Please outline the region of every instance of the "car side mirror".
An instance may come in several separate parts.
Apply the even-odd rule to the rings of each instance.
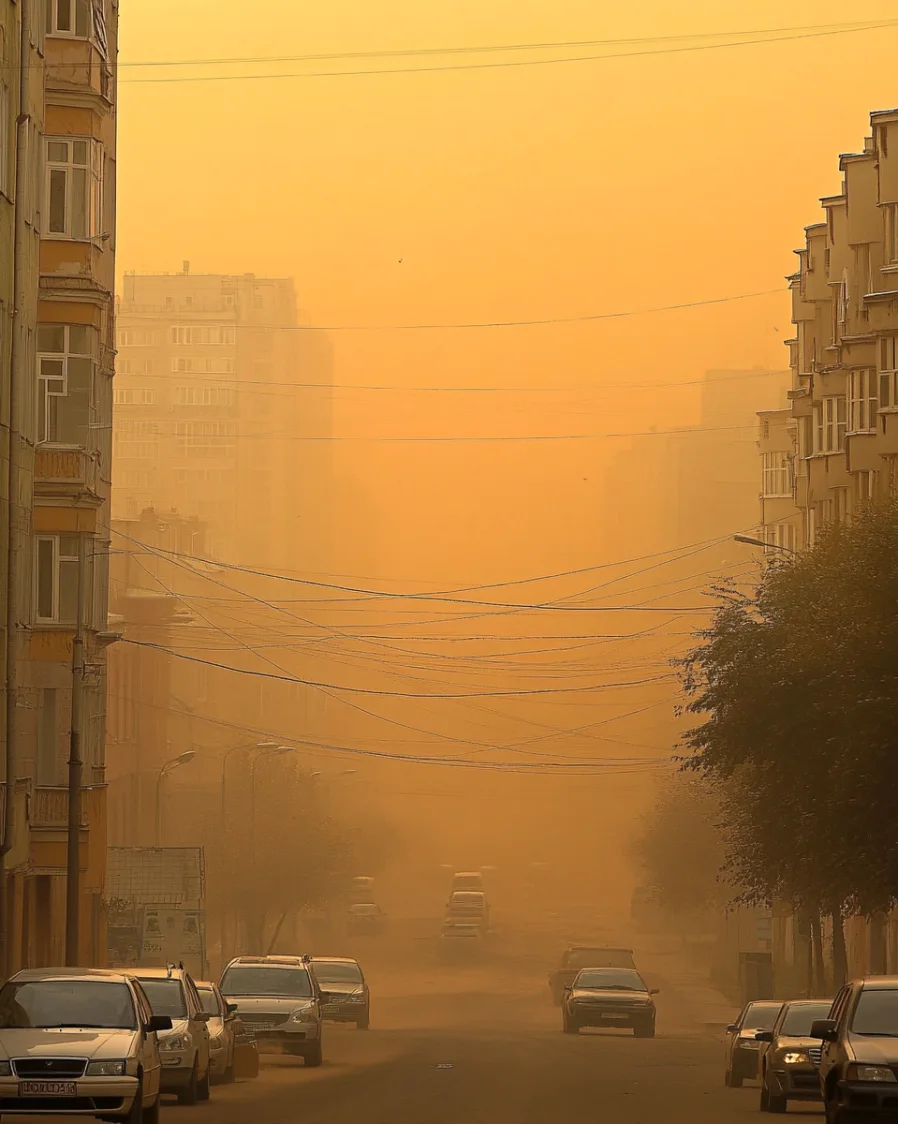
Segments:
[[[812,1024],[809,1037],[827,1042],[833,1042],[837,1040],[838,1035],[837,1024],[835,1020],[827,1019],[815,1020]]]
[[[157,1033],[171,1030],[173,1027],[172,1019],[166,1015],[152,1015],[145,1027],[147,1033]]]
[[[738,1029],[737,1024],[728,1024],[725,1029],[727,1033],[736,1033]]]
[[[769,1031],[760,1031],[755,1033],[754,1037],[756,1041],[760,1042],[769,1043],[773,1042],[773,1034]]]
[[[236,1015],[238,1009],[238,1005],[234,1003],[226,1003],[226,1012],[229,1017],[232,1017]]]
[[[650,996],[652,996],[660,994],[660,989],[656,988],[654,988],[649,991]]]
[[[204,1022],[208,1022],[211,1017],[208,1012],[203,1010],[198,1012],[195,1017],[199,1021]]]

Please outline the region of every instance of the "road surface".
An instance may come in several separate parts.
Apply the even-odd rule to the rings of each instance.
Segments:
[[[659,986],[657,1034],[653,1040],[634,1039],[629,1031],[584,1031],[577,1038],[561,1034],[559,1010],[551,1004],[545,977],[549,964],[542,959],[505,955],[488,964],[464,968],[440,966],[422,949],[403,967],[372,944],[367,968],[372,991],[372,1027],[368,1032],[327,1024],[322,1067],[306,1070],[299,1059],[264,1055],[260,1079],[214,1088],[210,1103],[186,1108],[166,1099],[162,1113],[166,1124],[557,1124],[561,1121],[607,1121],[611,1124],[735,1124],[759,1120],[757,1087],[751,1082],[738,1091],[723,1088],[721,1019],[730,1017],[720,998],[709,1022],[708,986],[673,960],[637,950],[637,958],[652,986]],[[790,1106],[790,1114],[823,1117],[814,1106]],[[360,940],[352,952],[364,961],[366,948]],[[4,1117],[4,1124],[25,1118]]]

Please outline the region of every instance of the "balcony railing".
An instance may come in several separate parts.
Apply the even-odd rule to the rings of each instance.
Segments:
[[[89,492],[94,495],[98,495],[99,474],[97,456],[82,448],[70,447],[39,446],[35,453],[35,483],[36,489],[45,493],[74,492]]]

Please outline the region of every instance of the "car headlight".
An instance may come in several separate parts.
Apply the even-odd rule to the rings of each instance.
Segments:
[[[291,1017],[291,1022],[306,1022],[311,1023],[317,1021],[317,1012],[314,1006],[310,1005],[294,1011]]]
[[[855,1064],[850,1064],[847,1070],[847,1080],[862,1082],[878,1082],[895,1083],[898,1079],[892,1069],[886,1066]]]
[[[362,1003],[365,999],[364,995],[360,994],[354,994],[344,997],[343,1001],[351,1003]]]
[[[789,1065],[803,1064],[810,1060],[808,1052],[804,1050],[789,1050],[781,1055],[781,1060],[784,1064]]]
[[[89,1063],[86,1072],[86,1076],[94,1077],[101,1076],[105,1077],[120,1076],[124,1075],[126,1071],[126,1064],[125,1060],[98,1060]]]
[[[174,1035],[159,1040],[159,1047],[160,1051],[180,1051],[188,1049],[190,1045],[190,1041],[188,1035]]]
[[[11,1076],[11,1067],[10,1063],[7,1059],[6,1061],[0,1061],[0,1077],[7,1076]]]

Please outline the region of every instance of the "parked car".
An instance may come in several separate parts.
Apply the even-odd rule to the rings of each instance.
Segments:
[[[827,1124],[845,1124],[856,1120],[889,1121],[898,1118],[898,977],[880,976],[856,980],[844,986],[836,995],[827,1018],[816,1020],[811,1027],[811,1036],[822,1041],[819,1077]]]
[[[580,945],[572,945],[563,953],[559,966],[549,974],[549,984],[553,1000],[556,1006],[560,1006],[563,1000],[565,989],[572,984],[579,971],[585,968],[593,968],[608,967],[636,969],[632,951],[628,949]]]
[[[370,1023],[370,993],[359,963],[355,959],[338,957],[312,957],[312,968],[322,992],[323,1007],[322,1012],[324,1019],[330,1021],[354,1023],[357,1029],[368,1030]]]
[[[822,1043],[810,1035],[813,1021],[827,1016],[831,1006],[831,1000],[801,999],[784,1003],[771,1030],[757,1032],[755,1037],[762,1044],[759,1053],[759,1069],[761,1085],[760,1108],[761,1112],[786,1113],[789,1101],[815,1101],[820,1099],[818,1067],[820,1059]]]
[[[158,1034],[172,1030],[170,1017],[154,1014],[140,985],[117,970],[29,969],[15,974],[0,989],[0,1097],[5,1115],[95,1115],[124,1124],[158,1124],[161,1069]]]
[[[569,1034],[578,1034],[583,1027],[617,1027],[632,1028],[635,1037],[653,1037],[655,1033],[656,1008],[652,997],[658,993],[658,989],[650,989],[636,970],[624,968],[590,968],[579,971],[572,984],[566,988],[562,1008],[563,1032]]]
[[[236,1005],[240,1020],[254,1035],[260,1049],[272,1047],[303,1058],[305,1066],[316,1067],[322,1063],[322,1029],[321,992],[311,968],[310,958],[306,956],[244,956],[233,959],[227,966],[220,980],[220,989],[226,1000]]]
[[[771,1030],[782,1007],[782,1001],[752,1001],[745,1005],[734,1023],[727,1026],[725,1042],[725,1084],[729,1087],[740,1087],[745,1079],[755,1079],[758,1075],[758,1059],[762,1043],[755,1037],[758,1032]]]
[[[196,985],[203,1007],[209,1017],[207,1025],[210,1037],[211,1074],[213,1080],[229,1083],[235,1079],[236,1005],[227,1003],[216,984],[200,980]]]
[[[457,872],[453,875],[452,884],[452,891],[485,891],[484,882],[482,873],[479,871],[469,871],[467,872]]]
[[[376,903],[368,902],[353,903],[349,908],[346,920],[347,932],[351,934],[365,934],[369,935],[381,932],[385,925],[385,915],[381,909]]]
[[[150,1002],[153,1014],[170,1017],[172,1028],[159,1034],[159,1050],[162,1063],[161,1088],[163,1093],[175,1093],[180,1104],[192,1105],[209,1099],[211,1076],[211,1049],[207,1015],[193,980],[185,969],[170,965],[166,968],[126,969],[128,974],[139,982]]]

